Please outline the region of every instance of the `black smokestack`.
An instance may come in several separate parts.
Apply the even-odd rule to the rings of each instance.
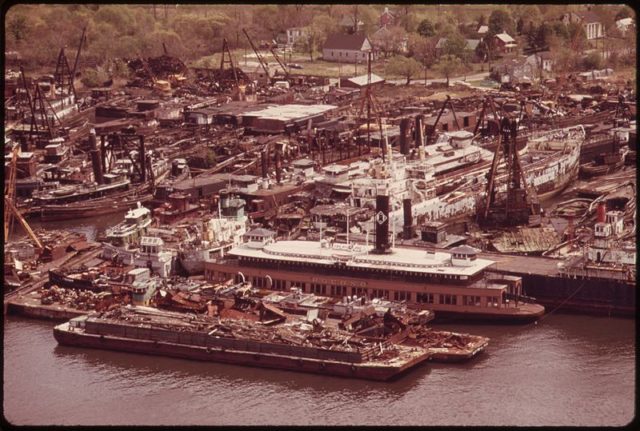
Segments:
[[[410,124],[410,120],[407,118],[403,118],[400,123],[400,152],[404,155],[408,155],[409,153],[408,131]]]
[[[261,153],[261,172],[262,178],[267,178],[268,174],[267,169],[267,156],[266,151],[263,150]]]
[[[103,170],[102,170],[100,153],[97,147],[97,142],[95,130],[92,129],[89,136],[90,150],[91,157],[94,176],[96,183],[100,184],[104,184]]]
[[[22,135],[21,135],[19,140],[20,142],[21,151],[25,152],[29,152],[29,145],[26,136]]]
[[[389,240],[389,196],[378,194],[376,197],[376,213],[374,217],[374,221],[376,228],[376,246],[372,253],[380,254],[387,253],[390,247]]]
[[[102,134],[101,139],[100,151],[101,153],[102,170],[105,174],[107,170],[106,155],[106,136]]]
[[[415,147],[417,148],[423,145],[423,126],[424,116],[422,115],[418,115],[415,119]]]
[[[276,151],[275,157],[275,161],[276,167],[275,166],[276,174],[276,179],[277,183],[281,183],[281,155],[279,151]]]
[[[403,227],[403,239],[411,239],[413,236],[413,230],[412,207],[412,202],[410,198],[403,199],[403,201],[404,226]]]
[[[139,148],[140,156],[139,154],[141,177],[141,182],[145,182],[146,180],[146,166],[147,166],[144,140],[144,136],[140,135],[139,138]]]

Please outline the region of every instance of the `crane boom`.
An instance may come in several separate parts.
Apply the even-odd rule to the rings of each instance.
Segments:
[[[71,72],[71,88],[74,94],[74,97],[77,97],[74,84],[75,76],[76,73],[82,47],[86,39],[86,27],[87,29],[86,25],[83,29],[75,59],[73,68]]]
[[[246,30],[246,29],[243,28],[242,30],[247,38],[253,50],[257,57],[260,64],[265,72],[267,77],[269,78],[270,77],[268,69],[263,59]]]
[[[276,60],[283,70],[286,78],[289,78],[289,73],[285,66],[281,61],[275,50],[272,48],[270,51]]]
[[[15,189],[17,165],[17,160],[18,148],[14,148],[12,151],[12,155],[9,175],[9,179],[5,183],[5,193],[4,200],[5,204],[4,215],[4,237],[6,241],[9,236],[11,224],[14,217],[17,219],[38,248],[43,248],[42,244],[13,202],[15,198]]]
[[[42,249],[43,247],[42,243],[39,240],[31,228],[22,215],[11,200],[5,198],[5,204],[8,208],[19,221],[22,226],[25,230],[36,246],[38,248]],[[5,212],[7,209],[5,207]]]

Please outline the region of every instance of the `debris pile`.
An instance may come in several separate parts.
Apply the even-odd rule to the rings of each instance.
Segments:
[[[114,303],[106,299],[111,297],[111,293],[96,293],[89,291],[81,291],[52,285],[50,288],[44,288],[40,290],[41,299],[40,300],[41,304],[46,305],[58,304],[64,306],[80,310],[99,310],[105,308]]]
[[[408,344],[413,344],[429,348],[442,348],[463,350],[468,349],[470,344],[475,343],[482,337],[466,334],[457,333],[445,331],[435,331],[429,328],[417,326],[412,328],[405,343]]]

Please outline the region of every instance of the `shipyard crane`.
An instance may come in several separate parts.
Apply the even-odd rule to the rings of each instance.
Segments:
[[[77,99],[76,91],[75,89],[74,82],[76,74],[80,56],[83,44],[86,43],[86,26],[82,29],[82,33],[80,41],[74,62],[74,65],[72,70],[71,79],[70,85],[74,95],[74,100]]]
[[[272,48],[271,47],[271,52],[274,57],[283,70],[285,75],[285,79],[289,79],[289,73],[282,61],[280,59],[276,51]]]
[[[270,75],[266,63],[263,59],[261,55],[255,46],[253,42],[245,28],[242,29],[242,30],[247,38],[261,66],[265,72],[267,78],[270,79]]]
[[[368,64],[367,85],[364,90],[362,97],[358,115],[361,119],[366,104],[367,120],[367,151],[370,151],[370,133],[371,111],[373,107],[380,133],[380,146],[382,146],[383,136],[379,105],[375,96],[371,88],[371,51],[368,54]],[[382,149],[382,156],[384,162],[385,157],[385,149]],[[361,145],[358,146],[359,151],[359,155],[361,155]]]
[[[446,99],[441,108],[437,116],[432,129],[431,129],[429,134],[427,136],[427,142],[428,144],[432,143],[432,137],[435,133],[437,126],[442,115],[446,107],[449,106],[453,115],[457,130],[461,129],[453,106],[451,101],[451,97],[447,94]]]
[[[223,38],[220,67],[220,75],[222,80],[224,67],[225,63],[229,64],[233,73],[235,84],[235,88],[238,88],[240,84],[239,81],[236,68],[228,44],[227,39]],[[225,61],[225,52],[229,58]]]
[[[36,114],[36,110],[46,127],[46,131],[49,138],[54,138],[53,122],[47,114],[47,110],[44,103],[48,104],[55,119],[59,123],[60,121],[51,105],[46,98],[38,84],[36,82],[34,98],[32,100],[31,98],[23,67],[20,65],[20,70],[24,88],[28,98],[31,115],[29,136],[32,138],[34,129],[37,135],[40,131],[38,125],[38,117]]]
[[[37,247],[41,249],[44,247],[31,228],[15,205],[15,196],[17,165],[18,147],[15,147],[12,151],[9,169],[9,177],[5,182],[5,192],[4,201],[5,205],[4,212],[4,238],[7,242],[14,220],[14,218],[18,220],[22,226]]]
[[[528,185],[520,160],[516,145],[517,129],[517,123],[505,112],[503,117],[499,118],[493,99],[487,96],[483,109],[488,101],[494,116],[499,123],[500,130],[498,136],[498,143],[488,175],[486,191],[486,201],[483,210],[477,214],[482,222],[488,222],[491,209],[495,210],[504,209],[503,220],[509,224],[519,224],[523,222],[525,210],[529,215],[539,215],[539,205],[535,189]],[[496,204],[496,178],[498,174],[498,166],[501,156],[505,158],[507,174],[507,185],[506,198],[503,209]]]

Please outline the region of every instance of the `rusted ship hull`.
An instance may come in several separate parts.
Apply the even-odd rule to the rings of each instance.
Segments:
[[[100,291],[104,290],[104,286],[97,286],[93,281],[89,280],[85,280],[69,277],[55,270],[49,270],[49,283],[62,287],[83,290]]]
[[[593,162],[585,164],[580,167],[580,173],[582,177],[588,178],[610,174],[616,171],[622,167],[624,163],[624,159],[621,158],[619,161],[614,164],[604,165],[597,165]]]
[[[435,323],[440,323],[454,321],[469,321],[495,323],[516,324],[525,324],[534,322],[544,315],[544,306],[537,304],[522,304],[519,309],[514,309],[504,308],[499,311],[494,311],[490,309],[487,310],[472,312],[440,310],[436,311]]]
[[[54,336],[59,344],[70,346],[101,349],[143,354],[166,356],[178,358],[277,369],[343,377],[382,381],[394,378],[428,359],[430,354],[423,352],[399,364],[371,363],[351,363],[272,354],[233,350],[221,348],[195,346],[166,342],[124,338],[120,337],[90,334],[78,329],[69,330],[69,323],[64,323],[53,328]]]
[[[55,221],[72,219],[77,218],[86,218],[117,213],[136,207],[138,202],[145,203],[152,199],[151,193],[127,198],[112,198],[95,201],[83,202],[75,204],[59,205],[48,205],[29,209],[26,214],[32,217],[37,217],[44,221]]]

